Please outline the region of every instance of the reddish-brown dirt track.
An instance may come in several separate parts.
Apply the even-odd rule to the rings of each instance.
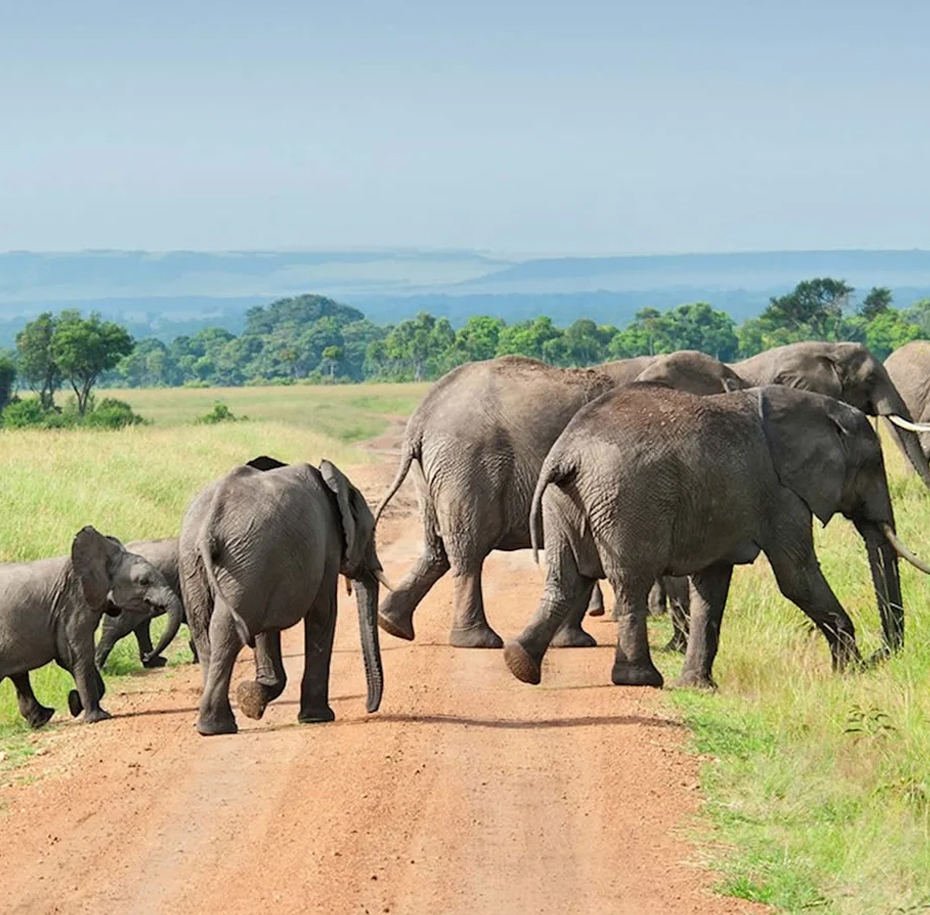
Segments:
[[[289,687],[259,723],[239,716],[239,735],[203,739],[193,729],[201,677],[196,666],[145,672],[105,699],[114,720],[91,726],[71,721],[40,737],[43,751],[0,787],[0,830],[3,836],[0,912],[26,915],[108,913],[400,913],[404,915],[550,915],[723,915],[766,910],[711,893],[715,875],[702,868],[689,839],[698,805],[697,760],[686,752],[687,735],[662,693],[609,686],[614,625],[597,619],[588,623],[601,648],[550,651],[539,688],[519,683],[507,672],[500,651],[457,651],[446,644],[451,615],[451,578],[435,586],[416,616],[418,640],[411,644],[382,635],[386,687],[381,712],[367,716],[354,599],[342,594],[331,690],[337,722],[303,727],[296,722],[303,638],[299,627],[285,635]],[[519,631],[535,606],[543,577],[527,553],[493,555],[485,567],[485,595],[492,623],[505,637]],[[408,483],[379,528],[379,551],[390,579],[400,581],[419,549],[420,529]],[[382,463],[349,471],[374,503],[396,468],[387,455]],[[251,653],[244,650],[232,683],[249,677]]]

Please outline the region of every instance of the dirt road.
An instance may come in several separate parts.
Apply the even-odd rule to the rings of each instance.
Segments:
[[[193,728],[201,675],[195,667],[146,672],[104,703],[118,717],[97,726],[66,723],[42,738],[43,751],[0,790],[0,832],[3,836],[0,913],[53,913],[399,913],[403,915],[486,915],[502,913],[727,915],[764,909],[710,893],[713,876],[700,868],[686,838],[698,802],[696,761],[682,750],[686,736],[660,693],[609,687],[613,625],[596,620],[589,625],[602,648],[550,652],[542,687],[528,687],[509,676],[499,652],[453,650],[445,644],[451,613],[451,580],[445,579],[433,591],[417,615],[418,642],[410,644],[383,636],[386,693],[381,712],[368,717],[353,598],[342,597],[332,676],[334,724],[301,726],[296,723],[303,634],[295,629],[286,635],[289,685],[260,723],[239,717],[239,735],[204,739]],[[517,633],[536,604],[542,574],[523,553],[494,555],[487,565],[485,592],[493,624],[504,634]],[[419,532],[409,493],[404,492],[379,533],[380,553],[390,578],[400,580],[418,550]],[[390,463],[351,474],[374,499],[395,469]],[[241,656],[233,684],[249,676],[250,652]]]

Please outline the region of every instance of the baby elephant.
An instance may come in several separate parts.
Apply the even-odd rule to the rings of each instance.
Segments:
[[[53,661],[73,675],[78,689],[69,693],[69,708],[74,716],[85,710],[84,720],[92,722],[111,717],[99,706],[105,688],[94,661],[94,633],[104,612],[152,613],[156,608],[174,620],[182,613],[180,602],[157,569],[141,557],[127,551],[117,539],[104,536],[89,525],[75,535],[70,556],[0,565],[0,680],[8,676],[14,683],[20,712],[32,727],[40,727],[52,717],[54,710],[39,704],[32,690],[28,672]]]
[[[241,710],[250,717],[260,718],[268,702],[280,695],[286,685],[279,632],[304,620],[305,660],[298,719],[302,722],[332,721],[334,717],[328,701],[328,683],[336,620],[338,575],[343,573],[355,586],[368,688],[367,711],[374,712],[380,704],[383,679],[377,628],[378,583],[385,579],[375,549],[373,514],[363,496],[333,464],[324,460],[318,469],[307,464],[284,465],[265,456],[236,469],[195,496],[183,519],[180,543],[181,592],[205,677],[197,728],[201,735],[236,733],[237,726],[228,697],[233,665],[244,643],[255,647],[257,679],[240,685],[237,696]]]
[[[542,658],[553,635],[566,616],[582,614],[591,580],[607,576],[618,599],[618,639],[612,680],[615,684],[662,686],[662,677],[651,661],[646,633],[648,594],[659,575],[690,576],[691,626],[680,684],[709,687],[733,565],[752,562],[761,550],[766,553],[782,593],[802,609],[827,638],[836,670],[859,658],[853,625],[821,573],[812,541],[812,514],[826,524],[836,512],[854,521],[867,549],[886,646],[891,651],[903,645],[904,622],[896,555],[914,557],[898,540],[879,442],[866,417],[856,409],[831,398],[777,385],[702,398],[652,385],[638,384],[607,394],[580,409],[555,443],[542,466],[532,505],[531,533],[538,544],[540,514],[545,528],[547,571],[545,590],[536,615],[517,640],[507,644],[504,657],[513,675],[526,682],[539,683]]]
[[[137,642],[140,661],[145,668],[163,667],[167,662],[162,653],[177,633],[170,624],[156,649],[152,646],[150,630],[151,620],[165,612],[163,608],[154,608],[152,613],[144,616],[118,613],[118,608],[112,608],[118,615],[104,615],[96,651],[96,661],[98,668],[102,670],[113,648],[118,641],[132,633]],[[141,556],[157,568],[176,595],[180,595],[178,564],[178,537],[161,539],[133,541],[125,545],[129,551]],[[192,640],[190,644],[196,662],[197,656]],[[181,622],[187,621],[182,612]]]

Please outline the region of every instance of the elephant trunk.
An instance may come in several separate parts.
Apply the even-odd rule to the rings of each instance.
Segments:
[[[183,606],[179,598],[173,592],[169,591],[169,596],[165,600],[163,604],[159,604],[167,614],[168,618],[166,627],[156,647],[143,661],[153,657],[161,655],[175,637],[184,618]]]
[[[866,540],[870,567],[881,621],[885,649],[890,652],[899,651],[904,645],[904,612],[901,594],[897,553],[892,542],[873,524],[866,524],[862,533]],[[881,527],[890,529],[890,524]]]
[[[925,428],[920,424],[914,423],[906,404],[889,379],[887,388],[879,388],[872,398],[872,405],[875,415],[883,416],[888,420],[892,435],[910,463],[920,476],[926,486],[930,489],[930,469],[927,458],[922,449],[918,432],[923,431],[930,431],[930,427]]]
[[[372,713],[378,710],[382,699],[383,689],[383,671],[380,650],[377,616],[379,597],[379,587],[377,577],[367,576],[353,580],[357,602],[361,642],[365,669],[368,695],[366,705],[367,712]]]

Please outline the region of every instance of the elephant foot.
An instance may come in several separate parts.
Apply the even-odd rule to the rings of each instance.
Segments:
[[[597,647],[597,643],[596,639],[579,627],[566,627],[558,630],[555,634],[550,644],[552,647],[571,648]]]
[[[687,647],[687,636],[682,633],[675,631],[669,641],[661,650],[665,652],[684,654]]]
[[[161,668],[167,665],[167,659],[160,655],[156,655],[148,655],[142,658],[142,664],[145,669],[152,669]]]
[[[614,685],[623,686],[647,686],[661,688],[664,682],[662,675],[651,662],[647,664],[615,661],[612,670],[611,680]]]
[[[202,719],[198,720],[196,727],[198,733],[202,736],[212,736],[228,734],[236,734],[239,730],[234,718],[228,719],[221,719],[213,721]]]
[[[533,685],[538,685],[541,680],[541,666],[523,647],[518,641],[508,641],[504,648],[504,659],[510,672],[520,681]]]
[[[261,719],[265,710],[267,703],[265,692],[261,685],[255,681],[244,681],[238,684],[236,695],[238,706],[242,713],[251,719],[257,720]]]
[[[503,648],[503,639],[487,625],[483,624],[466,629],[454,628],[450,631],[450,646],[461,648],[498,649]]]
[[[709,676],[696,671],[689,671],[685,670],[672,684],[673,688],[704,690],[709,691],[714,691],[718,688],[716,682]]]
[[[38,729],[44,726],[53,716],[55,709],[38,705],[27,718],[27,722],[31,728]]]
[[[413,641],[415,637],[412,621],[412,616],[405,619],[399,619],[393,616],[389,616],[382,612],[378,613],[378,624],[380,628],[389,634],[397,638],[409,641]]]
[[[70,713],[73,717],[78,717],[84,709],[83,704],[78,691],[73,689],[74,690],[69,691],[67,700]]]
[[[301,710],[298,716],[298,722],[306,724],[331,722],[335,720],[335,715],[331,708],[327,706],[314,707]]]
[[[112,715],[103,709],[98,707],[97,709],[89,710],[85,712],[83,720],[88,723],[93,723],[105,720],[111,719]]]

